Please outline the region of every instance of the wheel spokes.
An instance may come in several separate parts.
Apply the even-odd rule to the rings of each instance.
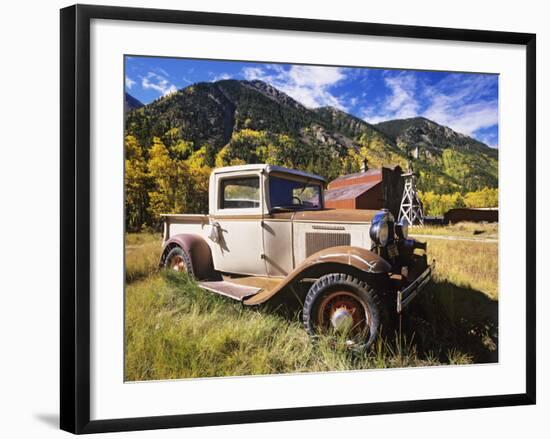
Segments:
[[[173,270],[179,272],[185,272],[186,270],[185,263],[182,257],[177,255],[172,258],[170,265]]]
[[[318,318],[319,326],[326,329],[331,329],[341,334],[346,334],[353,338],[362,338],[369,329],[369,317],[368,308],[356,294],[348,291],[336,291],[327,295],[323,300],[319,308]]]

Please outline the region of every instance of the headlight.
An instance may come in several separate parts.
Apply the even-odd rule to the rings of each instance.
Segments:
[[[389,229],[388,224],[385,220],[380,220],[373,223],[370,229],[370,237],[372,241],[381,246],[386,246],[388,242],[389,238]]]
[[[408,237],[408,223],[406,220],[402,220],[400,223],[396,224],[396,233],[400,239],[407,239]]]

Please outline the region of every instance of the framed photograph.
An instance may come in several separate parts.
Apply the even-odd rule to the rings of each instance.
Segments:
[[[74,433],[86,433],[535,404],[535,38],[533,34],[164,10],[76,5],[61,10],[61,428]]]

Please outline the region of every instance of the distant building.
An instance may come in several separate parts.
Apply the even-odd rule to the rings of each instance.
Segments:
[[[402,169],[398,166],[392,169],[384,167],[375,169],[368,169],[366,160],[361,171],[357,173],[342,176],[330,182],[325,193],[325,203],[328,208],[353,209],[378,209],[387,208],[397,219],[399,212],[401,199],[403,192],[404,185],[402,175]]]
[[[444,214],[444,220],[445,224],[463,222],[498,222],[498,207],[493,208],[457,208],[451,209]]]

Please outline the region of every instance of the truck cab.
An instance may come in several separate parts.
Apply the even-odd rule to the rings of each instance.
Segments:
[[[214,264],[219,271],[253,275],[284,277],[294,269],[296,262],[302,260],[304,255],[300,253],[301,248],[294,248],[293,216],[298,212],[323,210],[323,191],[324,179],[318,176],[268,165],[246,165],[216,169],[210,177],[209,212],[211,223],[218,231],[220,242],[212,247]]]

